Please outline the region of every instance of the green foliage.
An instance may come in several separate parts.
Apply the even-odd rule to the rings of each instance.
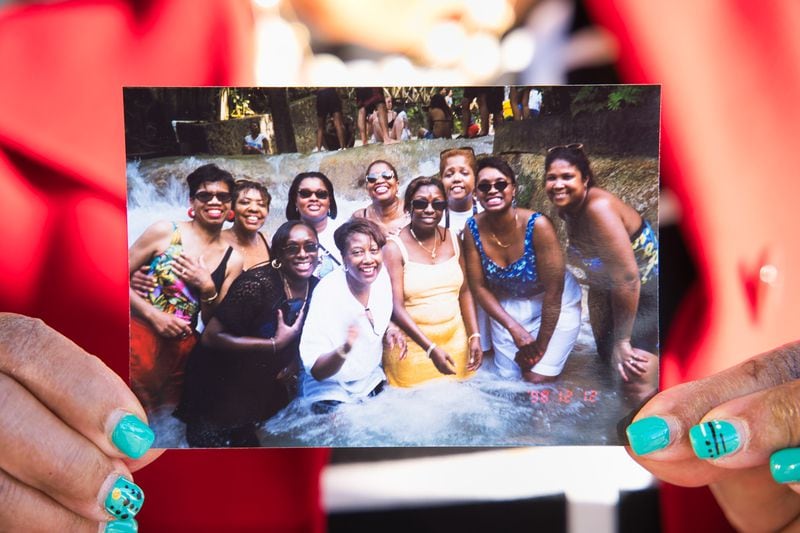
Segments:
[[[255,111],[251,110],[249,96],[246,89],[231,89],[229,93],[228,100],[229,115],[233,118],[242,118],[246,116],[250,116],[255,115]]]
[[[570,107],[573,118],[581,112],[596,113],[606,108],[606,104],[607,96],[605,87],[589,86],[583,86],[573,98]]]
[[[617,110],[626,107],[634,107],[641,103],[645,89],[641,87],[625,86],[616,86],[609,95],[607,106],[609,110]]]
[[[616,86],[595,86],[587,85],[579,88],[572,98],[569,107],[572,118],[583,112],[594,114],[605,110],[616,111],[628,107],[634,107],[642,103],[644,96],[644,88],[642,87],[620,85]],[[545,93],[542,100],[549,95]]]

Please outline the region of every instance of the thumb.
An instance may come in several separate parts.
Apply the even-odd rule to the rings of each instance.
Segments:
[[[673,483],[692,484],[692,479],[716,477],[721,469],[743,468],[765,464],[773,452],[782,448],[800,445],[800,414],[796,406],[800,396],[800,383],[794,382],[800,372],[800,343],[794,343],[755,357],[725,371],[701,380],[680,385],[659,393],[643,407],[626,431],[634,454],[647,456],[639,461],[653,471],[669,472],[669,464],[685,463],[695,465],[679,479],[658,476]]]

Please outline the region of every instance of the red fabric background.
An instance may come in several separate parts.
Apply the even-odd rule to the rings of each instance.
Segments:
[[[122,86],[251,85],[252,35],[250,2],[223,0],[184,0],[137,2],[85,0],[4,9],[0,14],[0,192],[4,202],[5,221],[0,225],[4,253],[0,254],[0,310],[36,315],[89,351],[102,357],[116,372],[128,377],[128,318],[124,132],[122,102]],[[329,455],[323,450],[264,450],[210,451],[172,451],[134,476],[146,493],[147,502],[138,518],[143,531],[323,531],[325,519],[320,507],[319,474]]]
[[[749,357],[797,338],[800,331],[800,241],[794,235],[800,181],[796,178],[797,124],[800,119],[800,32],[800,5],[795,2],[711,1],[642,2],[638,0],[587,0],[593,17],[615,34],[620,44],[620,65],[624,82],[662,84],[662,181],[679,196],[683,207],[682,229],[698,268],[698,281],[671,330],[662,357],[662,385],[667,386],[709,375]],[[665,485],[662,494],[664,531],[713,531],[729,529],[707,489],[682,489]],[[774,265],[780,274],[774,286],[759,282],[759,268],[765,264]]]

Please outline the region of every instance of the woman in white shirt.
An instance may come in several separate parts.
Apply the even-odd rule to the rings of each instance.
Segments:
[[[285,213],[287,220],[302,220],[315,228],[319,241],[319,264],[313,275],[321,278],[340,266],[342,262],[341,254],[335,244],[333,235],[339,224],[336,220],[338,210],[335,198],[333,184],[327,176],[320,172],[302,172],[296,176],[290,185]]]
[[[375,395],[382,390],[385,377],[381,364],[384,340],[388,344],[400,344],[402,352],[405,348],[405,342],[398,328],[389,328],[393,305],[390,278],[383,267],[382,248],[386,241],[381,229],[372,221],[357,217],[345,223],[334,232],[334,240],[342,255],[344,269],[333,271],[320,281],[312,298],[300,342],[300,353],[305,371],[302,383],[302,395],[313,401],[312,408],[315,412],[327,412],[340,403],[356,402]]]

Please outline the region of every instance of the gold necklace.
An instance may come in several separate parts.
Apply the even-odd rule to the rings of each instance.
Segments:
[[[412,236],[419,246],[424,250],[430,254],[431,260],[435,260],[436,258],[437,229],[434,227],[434,235],[433,250],[429,249],[423,245],[421,241],[416,235],[413,229],[413,225],[409,225],[409,229]]]
[[[291,289],[287,280],[283,273],[279,273],[282,280],[287,300],[291,300],[293,298]],[[309,285],[306,281],[305,292],[303,299],[304,303],[308,297]]]
[[[491,235],[496,244],[502,248],[506,249],[510,247],[514,242],[507,244],[503,244],[497,237],[494,232],[490,230]],[[517,211],[515,207],[514,214],[514,232],[516,229],[518,220]]]

